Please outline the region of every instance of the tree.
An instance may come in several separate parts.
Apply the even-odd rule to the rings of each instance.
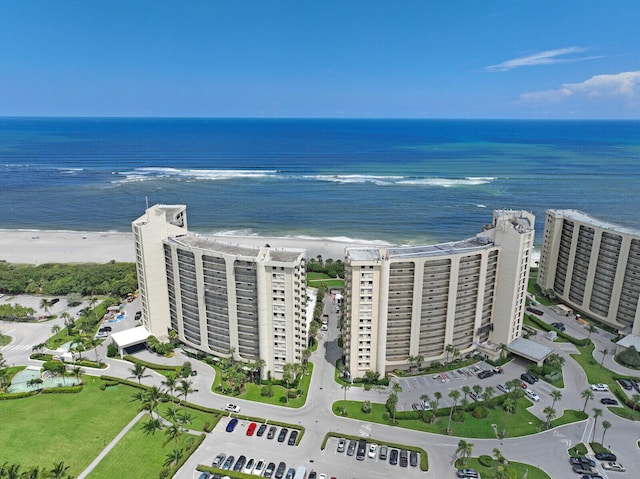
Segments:
[[[179,392],[184,398],[185,408],[186,406],[188,394],[197,392],[197,390],[190,387],[193,385],[193,382],[189,379],[181,379],[177,388],[176,388]]]
[[[396,392],[392,390],[389,395],[385,404],[386,407],[389,412],[393,414],[392,422],[395,423],[395,415],[396,407],[398,400],[398,396]]]
[[[483,389],[479,384],[476,384],[472,386],[472,388],[473,392],[479,397],[481,396]]]
[[[395,423],[396,407],[398,399],[398,395],[401,391],[402,393],[402,388],[398,382],[394,382],[392,386],[392,392],[390,396],[391,398],[391,395],[395,395],[395,400],[393,403],[392,411],[393,413],[393,423]]]
[[[461,389],[465,400],[466,400],[468,395],[472,392],[471,389],[471,387],[467,385],[463,385]]]
[[[507,463],[506,457],[504,456],[498,448],[494,448],[492,452],[495,459],[498,463],[502,465],[506,465]]]
[[[588,338],[590,339],[592,333],[595,332],[596,332],[597,329],[595,325],[591,323],[588,324],[587,328],[589,332]]]
[[[53,305],[52,301],[48,299],[44,298],[42,298],[39,304],[39,306],[44,312],[46,316],[49,316],[51,306]]]
[[[174,422],[169,426],[165,429],[165,434],[167,438],[164,443],[163,446],[172,440],[175,441],[175,445],[177,448],[179,438],[183,435],[184,430],[179,424]]]
[[[491,400],[495,395],[495,389],[491,386],[487,386],[484,391],[484,395],[483,395],[485,407],[487,407],[491,405]]]
[[[552,398],[552,403],[551,407],[553,408],[556,402],[562,399],[562,393],[560,390],[554,389],[556,390],[551,391],[550,395]]]
[[[66,333],[67,339],[70,335],[70,331],[73,324],[73,320],[70,314],[66,311],[65,311],[60,315],[62,319],[63,318],[66,330]]]
[[[422,355],[416,355],[414,359],[417,367],[419,371],[420,370],[422,365],[424,362],[424,356]]]
[[[608,421],[607,420],[603,420],[602,423],[603,431],[601,444],[605,445],[604,444],[604,441],[605,435],[608,429],[611,428],[612,424]]]
[[[150,377],[150,375],[146,374],[145,373],[147,368],[141,364],[139,363],[135,363],[133,368],[129,369],[129,371],[133,375],[128,377],[131,378],[137,378],[140,386],[141,384],[141,379],[143,378]]]
[[[435,393],[434,391],[434,398],[433,412],[433,416],[434,422],[436,418],[439,405],[439,401],[440,401],[442,397],[442,393],[440,391],[436,391]]]
[[[53,336],[54,336],[59,333],[61,329],[59,325],[55,324],[54,324],[51,329],[51,332]]]
[[[587,405],[588,401],[593,399],[594,397],[594,392],[589,389],[584,389],[581,394],[581,398],[585,399],[585,401],[582,412],[585,412]]]
[[[145,435],[150,435],[148,434],[154,435],[156,431],[162,429],[162,425],[161,421],[157,418],[149,417],[149,419],[142,424],[142,429]]]
[[[178,385],[177,373],[169,373],[166,377],[161,384],[166,387],[167,387],[169,391],[169,395],[171,398],[172,405],[172,409],[175,411],[174,391],[175,391]]]
[[[597,423],[598,416],[599,417],[601,417],[603,412],[602,409],[598,408],[593,408],[594,425],[593,432],[593,436],[592,442],[595,441],[595,434]]]
[[[266,365],[266,361],[263,359],[258,359],[253,363],[253,367],[255,372],[257,376],[258,384],[261,384],[262,376],[262,371],[263,369]],[[303,353],[303,358],[304,356],[304,351]]]
[[[49,472],[49,478],[54,479],[62,479],[65,477],[70,466],[65,466],[64,462],[54,463],[52,468]]]
[[[454,348],[452,344],[448,344],[445,346],[446,356],[446,363],[449,363],[449,355],[453,353],[455,348]]]
[[[79,385],[80,381],[80,377],[83,372],[82,368],[79,366],[74,366],[72,370],[73,375],[75,376],[78,383]]]
[[[89,305],[93,312],[94,318],[94,322],[98,323],[97,322],[98,320],[97,316],[97,312],[95,308],[95,307],[98,302],[98,298],[97,298],[94,296],[93,296],[89,298]]]
[[[553,407],[549,406],[548,406],[543,409],[543,413],[545,414],[546,422],[546,428],[549,429],[550,427],[551,420],[556,417],[556,411]]]
[[[38,466],[34,466],[20,475],[20,479],[42,479],[44,476],[45,471],[40,469]],[[0,472],[0,477],[4,477],[1,474]]]
[[[370,370],[366,370],[368,371],[365,371],[363,379],[365,383],[372,384],[376,383],[378,381],[380,374],[379,372]]]
[[[467,441],[463,439],[461,439],[458,444],[456,452],[460,457],[463,465],[466,466],[468,459],[471,455],[474,444]]]
[[[184,454],[184,453],[183,449],[174,449],[164,457],[166,457],[166,458],[163,464],[163,465],[168,467],[173,465],[178,464]]]
[[[161,389],[154,385],[146,391],[145,398],[149,405],[151,412],[155,411],[156,415],[159,416],[158,407],[160,401],[164,395],[163,391]]]
[[[451,434],[451,422],[454,409],[456,408],[457,402],[460,396],[460,392],[457,390],[453,390],[447,395],[453,400],[453,404],[450,410],[449,418],[447,428],[447,434]]]
[[[344,391],[343,408],[343,413],[342,411],[343,417],[347,415],[346,403],[347,395],[347,390],[350,389],[351,385],[347,382],[343,382],[341,386]]]
[[[516,407],[516,400],[511,397],[506,397],[503,403],[503,408],[505,411],[505,419],[502,436],[506,437],[507,426],[508,416],[514,412]]]
[[[286,389],[285,393],[286,401],[287,405],[289,402],[289,388],[290,383],[293,379],[293,364],[291,363],[286,363],[283,367],[283,372],[282,379],[285,381],[286,385]]]
[[[640,402],[640,394],[633,394],[632,398],[631,398],[633,402],[633,410],[635,414],[636,408]]]
[[[36,377],[27,381],[27,386],[30,387],[40,390],[43,383],[43,381],[40,377]]]
[[[609,350],[605,348],[606,349],[604,349],[600,351],[602,353],[602,357],[601,361],[600,366],[603,367],[603,364],[606,357],[609,353]]]

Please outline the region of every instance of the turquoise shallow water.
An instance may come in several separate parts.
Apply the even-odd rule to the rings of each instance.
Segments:
[[[29,367],[17,373],[13,378],[11,384],[7,390],[7,392],[11,393],[32,391],[35,389],[28,385],[28,381],[41,376],[39,369],[34,369]],[[60,378],[49,378],[45,377],[41,386],[41,388],[48,388],[64,386],[69,386],[78,384],[80,382],[74,377],[65,377],[64,381]]]
[[[449,241],[471,236],[491,220],[492,209],[511,208],[531,210],[538,218],[537,244],[541,236],[544,211],[549,208],[576,208],[606,220],[636,228],[640,227],[637,213],[640,209],[640,123],[631,121],[605,121],[303,120],[147,119],[0,119],[0,228],[16,228],[130,231],[130,222],[142,213],[146,203],[187,203],[190,229],[207,233],[218,233],[351,238],[405,242]]]

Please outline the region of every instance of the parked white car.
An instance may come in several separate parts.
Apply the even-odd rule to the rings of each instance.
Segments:
[[[607,384],[599,383],[597,384],[591,384],[590,386],[593,391],[597,391],[604,392],[609,391],[609,387]]]
[[[377,446],[376,444],[370,444],[368,454],[369,458],[376,458]]]
[[[625,472],[626,469],[619,463],[617,462],[602,462],[602,467],[607,470],[621,472]]]
[[[530,389],[526,389],[525,392],[526,396],[530,399],[536,402],[537,402],[541,399],[540,398],[537,393]]]

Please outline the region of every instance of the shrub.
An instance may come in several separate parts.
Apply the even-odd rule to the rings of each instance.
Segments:
[[[477,418],[478,419],[483,419],[487,417],[488,415],[488,409],[482,406],[478,406],[473,409],[472,413],[473,417]]]
[[[115,344],[114,343],[110,343],[107,347],[107,357],[108,357],[112,358],[117,356],[117,348]]]
[[[452,416],[452,420],[455,422],[464,422],[465,416],[464,412],[460,410],[457,410],[453,412]]]
[[[265,385],[261,387],[261,396],[266,397],[272,397],[273,395],[273,390],[271,386],[269,385]]]
[[[367,414],[371,412],[371,403],[369,400],[365,400],[362,404],[361,409],[362,412]]]
[[[616,356],[616,360],[620,363],[627,366],[634,368],[640,368],[640,355],[632,344],[630,347],[622,351]]]
[[[482,455],[478,457],[478,461],[482,466],[487,468],[491,468],[493,463],[493,459],[491,456],[487,455]]]

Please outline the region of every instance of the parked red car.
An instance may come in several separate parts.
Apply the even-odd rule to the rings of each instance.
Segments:
[[[251,422],[247,428],[246,433],[247,436],[252,436],[254,433],[257,426],[258,425],[254,422]]]

